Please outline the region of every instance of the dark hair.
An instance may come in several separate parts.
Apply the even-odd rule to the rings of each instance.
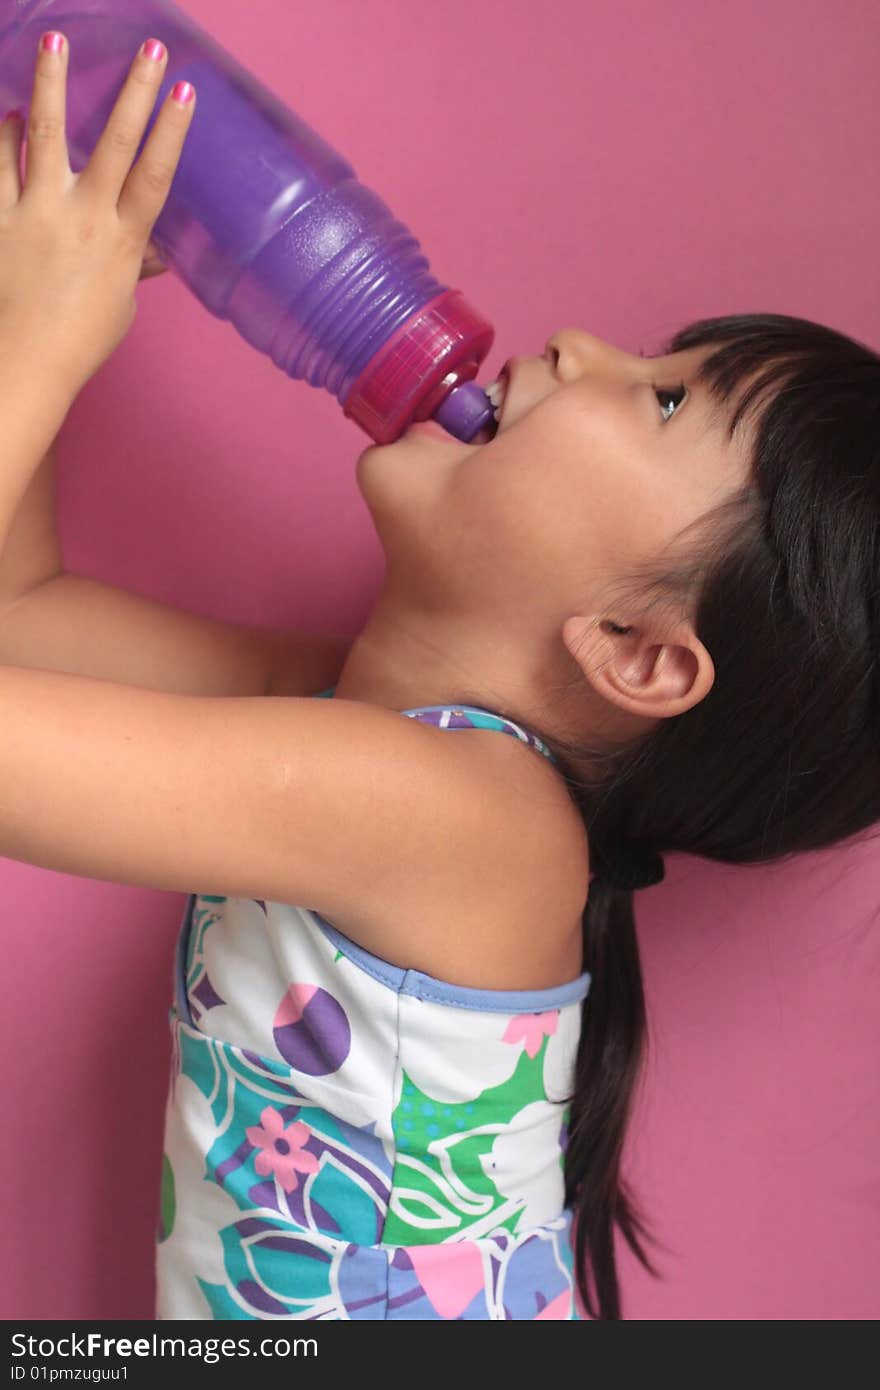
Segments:
[[[626,577],[624,586],[652,607],[658,603],[685,604],[715,666],[715,682],[704,700],[623,747],[568,745],[534,726],[555,756],[583,815],[595,866],[626,849],[684,853],[731,864],[760,864],[836,844],[880,821],[880,355],[830,328],[786,315],[748,314],[697,321],[674,335],[665,353],[716,345],[697,372],[717,407],[730,409],[729,438],[747,417],[754,425],[751,480],[737,495],[701,520],[677,562],[658,564]],[[632,895],[599,875],[592,880],[583,917],[584,967],[592,976],[578,1052],[566,1159],[566,1197],[576,1216],[575,1254],[579,1289],[589,1316],[619,1320],[621,1312],[614,1248],[615,1223],[642,1264],[656,1276],[641,1242],[652,1238],[620,1178],[621,1154],[645,1043],[645,1009]],[[575,776],[567,755],[594,759],[598,775],[587,785]]]

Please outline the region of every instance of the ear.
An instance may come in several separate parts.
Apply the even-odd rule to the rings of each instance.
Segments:
[[[562,628],[563,642],[588,681],[603,698],[630,713],[650,719],[667,718],[682,713],[699,703],[713,687],[715,672],[711,656],[687,620],[652,631],[646,626],[639,628],[634,625],[622,628],[606,618],[577,616],[568,618]]]

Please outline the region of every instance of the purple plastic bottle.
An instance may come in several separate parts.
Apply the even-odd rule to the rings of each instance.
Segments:
[[[492,404],[474,379],[494,340],[494,329],[459,293],[435,280],[417,240],[376,194],[359,182],[351,165],[169,0],[0,0],[0,109],[29,106],[39,34],[54,27],[69,39],[67,141],[73,170],[85,168],[140,45],[148,36],[160,39],[169,51],[167,71],[149,128],[172,84],[184,78],[196,88],[197,105],[169,197],[151,236],[166,261],[211,313],[232,323],[241,335],[289,376],[332,392],[351,418],[377,443],[392,442],[411,422],[433,418],[455,437],[468,442],[484,427],[494,430]]]

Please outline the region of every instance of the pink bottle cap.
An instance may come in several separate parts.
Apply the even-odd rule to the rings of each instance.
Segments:
[[[412,423],[436,416],[439,424],[465,442],[492,419],[492,404],[473,380],[494,341],[494,327],[467,303],[459,290],[448,290],[416,311],[376,353],[353,385],[344,406],[344,414],[355,421],[377,444],[391,443]]]

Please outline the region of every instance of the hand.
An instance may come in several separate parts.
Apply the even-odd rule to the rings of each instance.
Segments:
[[[68,53],[66,40],[61,54],[38,50],[27,132],[26,170],[23,185],[20,172],[21,121],[7,120],[0,128],[0,338],[4,352],[29,355],[44,378],[75,395],[124,339],[138,311],[134,291],[138,280],[166,269],[149,237],[164,205],[175,174],[196,101],[182,107],[168,95],[137,163],[131,164],[154,107],[168,58],[155,62],[139,52],[86,168],[77,175],[70,170],[65,128]]]
[[[138,280],[151,278],[166,272],[168,268],[162,259],[159,250],[151,240],[147,243]]]

